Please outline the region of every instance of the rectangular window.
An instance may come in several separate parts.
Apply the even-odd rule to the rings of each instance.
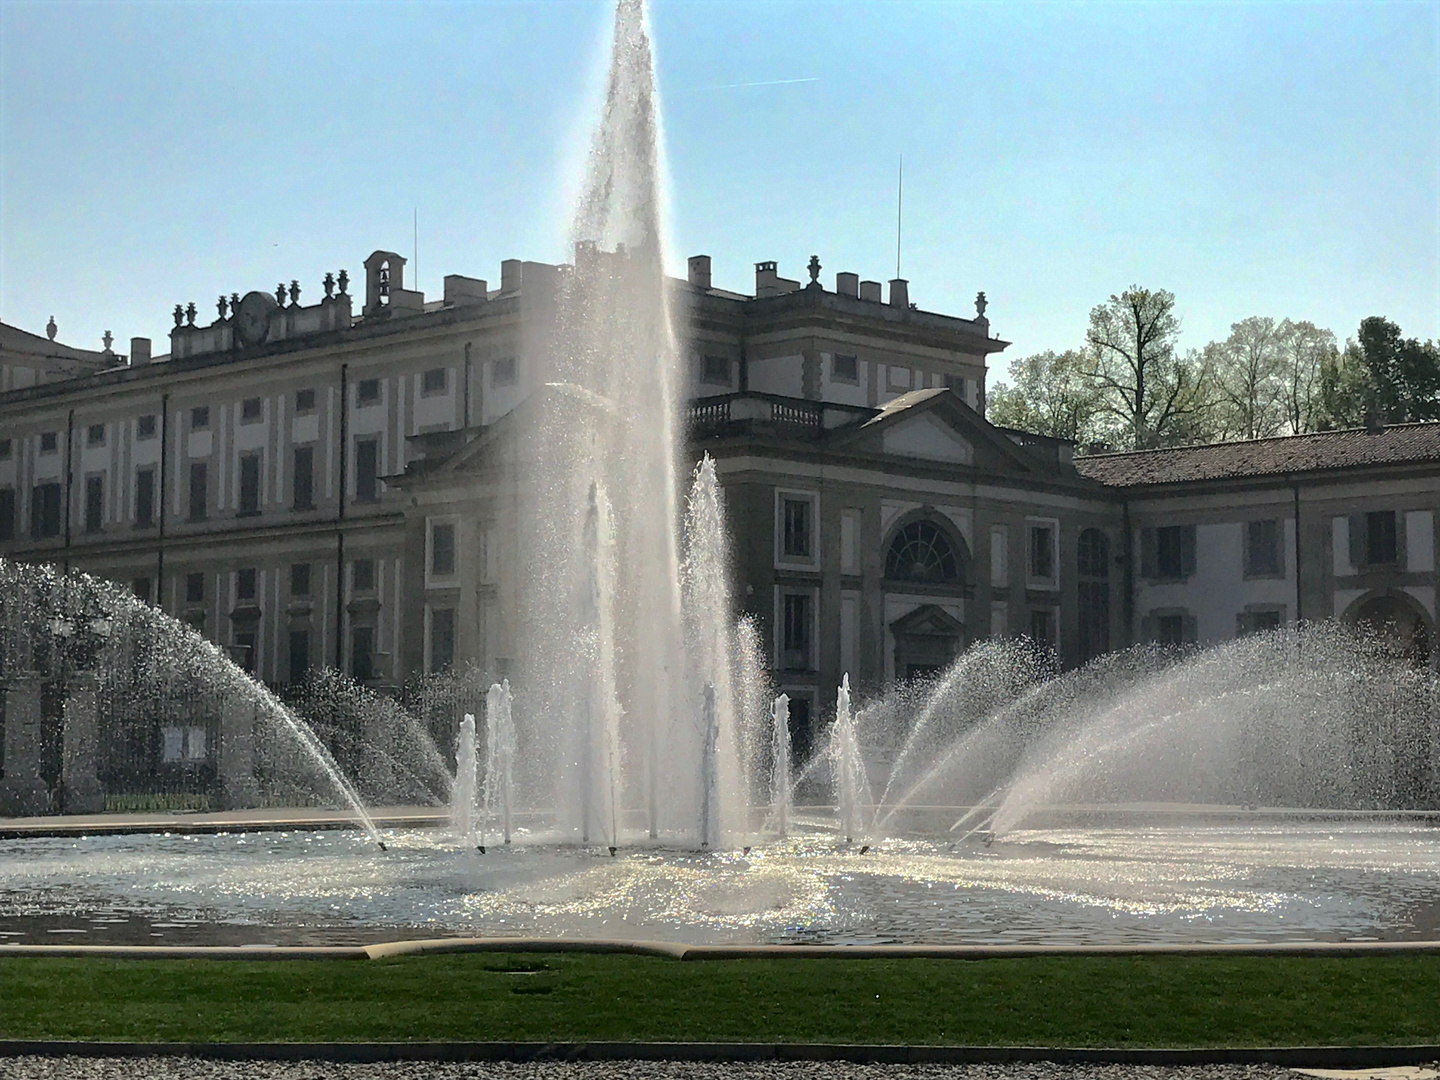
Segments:
[[[449,608],[431,609],[429,671],[433,673],[445,671],[453,665],[455,644],[455,610]]]
[[[363,503],[378,501],[378,439],[363,439],[356,442],[355,446],[356,500]]]
[[[357,405],[370,405],[380,402],[380,380],[375,378],[360,380],[357,386]]]
[[[9,541],[15,539],[16,497],[15,488],[0,488],[0,542]]]
[[[166,726],[161,729],[162,735],[162,761],[169,763],[175,763],[182,760],[184,748],[184,728],[177,726]]]
[[[840,381],[853,382],[858,381],[858,359],[856,355],[835,354],[833,361],[833,378]]]
[[[237,571],[236,586],[236,600],[255,600],[257,593],[257,571],[253,568],[244,568]]]
[[[292,596],[301,597],[308,597],[311,593],[311,563],[295,563],[290,566],[290,592]]]
[[[153,414],[148,414],[138,417],[136,424],[136,440],[143,440],[155,437],[157,430],[157,417]]]
[[[356,680],[367,681],[374,677],[373,661],[374,641],[374,627],[354,627],[351,632],[351,674]]]
[[[261,420],[263,411],[262,400],[259,396],[242,400],[241,413],[241,423],[253,423]]]
[[[430,541],[430,572],[432,576],[445,577],[454,575],[456,556],[455,529],[454,523],[432,523]]]
[[[724,356],[704,355],[702,363],[702,381],[713,384],[730,385],[731,379],[731,366],[729,358]]]
[[[422,375],[422,394],[430,395],[443,393],[446,389],[448,381],[448,369],[442,367],[426,370]]]
[[[155,508],[155,468],[144,468],[137,471],[136,478],[135,513],[135,524],[140,527],[148,527],[153,524]]]
[[[198,406],[191,409],[190,416],[190,426],[192,431],[208,429],[210,424],[210,411],[209,406]]]
[[[805,593],[787,593],[782,598],[782,650],[781,663],[783,668],[808,670],[811,666],[812,622],[812,597]]]
[[[307,413],[313,411],[316,406],[316,391],[312,388],[297,390],[295,397],[295,412],[300,413]]]
[[[1156,576],[1160,578],[1180,578],[1184,576],[1184,528],[1180,526],[1157,527],[1155,534],[1156,558],[1155,557]]]
[[[313,486],[313,472],[314,452],[313,447],[304,446],[294,448],[292,487],[294,510],[306,510],[314,508]]]
[[[310,652],[309,631],[304,629],[292,629],[289,633],[289,679],[293,684],[303,681],[309,672],[310,664]]]
[[[34,539],[54,538],[60,535],[62,495],[61,486],[58,482],[47,482],[35,486],[32,493],[31,516],[31,534]]]
[[[151,602],[152,586],[152,579],[147,576],[137,576],[132,581],[132,592],[139,599],[147,603]]]
[[[491,375],[491,386],[505,386],[514,385],[517,380],[517,362],[515,356],[498,358],[492,362]]]
[[[101,531],[103,523],[104,499],[104,475],[94,475],[86,478],[84,528],[86,533],[96,533]]]
[[[236,655],[231,657],[245,672],[254,674],[257,664],[257,634],[252,631],[242,631],[234,634],[233,646]]]
[[[12,439],[7,437],[0,440],[0,460],[9,460],[13,455],[13,444]]]
[[[1278,629],[1282,621],[1282,612],[1276,608],[1271,610],[1253,610],[1242,612],[1237,615],[1237,636],[1243,636]]]
[[[256,454],[246,454],[240,458],[240,480],[239,511],[240,515],[252,515],[260,513],[260,456]]]
[[[1055,612],[1050,609],[1033,609],[1030,613],[1030,637],[1036,644],[1053,647],[1055,643]]]
[[[208,474],[207,464],[203,462],[191,462],[189,472],[189,521],[203,521],[207,518]]]
[[[358,559],[352,563],[352,590],[357,591],[372,591],[375,587],[375,564],[373,559]]]
[[[1178,647],[1185,644],[1185,619],[1183,615],[1178,614],[1158,615],[1155,620],[1156,632],[1156,639],[1159,644],[1170,647]]]
[[[782,502],[783,510],[783,539],[782,554],[787,557],[808,559],[812,557],[812,501],[807,498],[784,498]]]
[[[1381,511],[1365,513],[1365,565],[1395,564],[1398,560],[1397,525],[1395,511]]]
[[[1031,578],[1049,581],[1054,579],[1056,566],[1055,551],[1055,529],[1049,525],[1032,525],[1029,529],[1029,573]]]
[[[203,572],[193,572],[186,575],[185,595],[187,603],[200,603],[204,601],[204,592],[205,576]]]
[[[1246,575],[1256,577],[1274,577],[1283,575],[1280,521],[1272,520],[1251,521],[1246,524]]]
[[[94,447],[103,446],[105,442],[106,429],[104,424],[92,424],[87,427],[86,436],[86,440],[87,446]]]
[[[56,432],[46,432],[41,434],[40,439],[40,454],[46,454],[55,453],[58,449],[58,436]]]

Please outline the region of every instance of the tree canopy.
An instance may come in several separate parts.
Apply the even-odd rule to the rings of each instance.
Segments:
[[[1011,382],[999,382],[990,390],[987,414],[998,425],[1074,441],[1081,448],[1139,449],[1269,437],[1366,424],[1440,419],[1440,346],[1403,336],[1398,326],[1379,316],[1364,319],[1356,337],[1339,350],[1334,333],[1306,321],[1255,315],[1235,322],[1226,338],[1183,353],[1178,348],[1181,324],[1172,292],[1135,285],[1092,309],[1082,347],[1019,358],[1011,366]]]

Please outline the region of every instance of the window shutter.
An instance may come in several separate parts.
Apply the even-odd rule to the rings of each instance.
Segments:
[[[1349,562],[1352,567],[1357,569],[1368,564],[1369,560],[1367,554],[1366,518],[1363,513],[1349,515]]]
[[[1146,527],[1141,530],[1141,574],[1143,578],[1152,579],[1156,576],[1156,530],[1152,527]]]
[[[1198,643],[1198,621],[1196,616],[1187,613],[1183,617],[1183,642],[1188,645]]]
[[[1157,628],[1155,616],[1147,614],[1141,619],[1141,634],[1142,640],[1149,642],[1155,642],[1157,635]]]
[[[1396,547],[1395,553],[1396,557],[1397,571],[1402,572],[1407,572],[1408,556],[1407,516],[1404,511],[1394,511]]]
[[[1186,577],[1192,576],[1195,572],[1196,566],[1196,527],[1192,525],[1182,527],[1181,538],[1181,551],[1182,575]]]

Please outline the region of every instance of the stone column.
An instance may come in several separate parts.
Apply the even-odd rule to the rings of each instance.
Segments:
[[[252,808],[258,805],[260,800],[259,786],[254,777],[254,741],[255,703],[242,698],[234,698],[226,702],[222,709],[219,756],[219,775],[222,807],[228,810]]]
[[[97,680],[94,674],[85,672],[75,676],[64,704],[61,804],[64,814],[100,813],[105,810],[105,797],[97,775],[98,729],[98,703]]]
[[[5,707],[3,775],[0,779],[0,814],[7,816],[29,816],[47,814],[51,808],[50,793],[41,776],[41,689],[39,676],[32,672],[14,674],[4,683]]]

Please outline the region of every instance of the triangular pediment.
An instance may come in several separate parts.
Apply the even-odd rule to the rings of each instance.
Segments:
[[[974,446],[936,414],[928,412],[904,419],[885,429],[881,436],[881,446],[885,453],[955,464],[969,465],[974,463]]]
[[[939,387],[906,393],[886,404],[875,417],[834,437],[834,446],[850,446],[860,451],[960,467],[974,467],[996,472],[1033,473],[1044,465],[1013,442],[966,404],[956,392]]]
[[[964,625],[938,605],[928,604],[920,607],[895,620],[891,625],[891,632],[897,636],[957,637],[964,634]]]

